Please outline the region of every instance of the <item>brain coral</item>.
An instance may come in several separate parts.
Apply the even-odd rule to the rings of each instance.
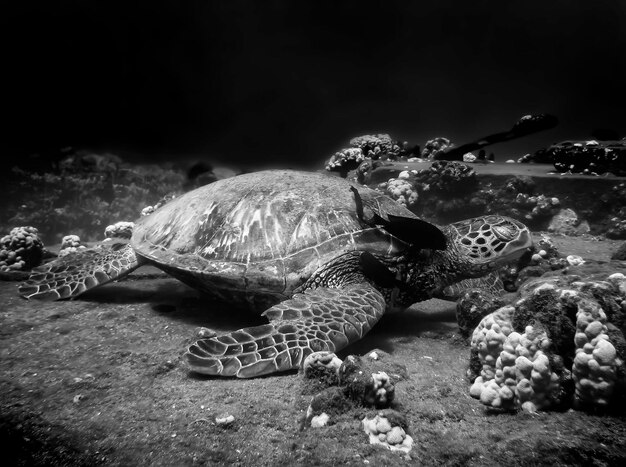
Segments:
[[[603,280],[594,277],[583,280],[576,276],[543,278],[530,282],[522,288],[522,298],[512,306],[502,307],[484,318],[474,331],[471,342],[470,378],[475,378],[469,394],[489,407],[510,410],[520,408],[530,411],[572,407],[584,410],[620,411],[625,408],[626,370],[624,362],[626,355],[626,275],[616,273]]]

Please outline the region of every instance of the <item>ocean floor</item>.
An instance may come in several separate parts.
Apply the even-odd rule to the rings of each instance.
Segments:
[[[227,305],[209,302],[193,290],[153,268],[142,268],[124,281],[93,290],[70,302],[29,302],[18,297],[15,282],[0,282],[0,366],[0,435],[4,442],[3,465],[378,465],[626,465],[626,418],[622,416],[599,416],[573,411],[564,412],[499,414],[487,411],[479,402],[471,398],[465,374],[470,348],[458,335],[453,303],[434,300],[415,305],[408,312],[383,319],[366,338],[339,355],[362,354],[377,348],[389,353],[393,361],[406,366],[410,378],[396,385],[397,407],[406,414],[415,443],[409,456],[370,445],[360,423],[367,410],[352,410],[329,427],[301,429],[301,420],[312,397],[301,375],[291,373],[249,380],[209,378],[188,373],[180,357],[201,325],[219,332],[261,323],[262,319],[228,309]],[[562,254],[577,254],[587,259],[590,268],[602,267],[615,272],[626,272],[626,262],[608,262],[619,241],[551,235]],[[234,416],[234,422],[225,426],[215,424],[215,417],[228,414]]]

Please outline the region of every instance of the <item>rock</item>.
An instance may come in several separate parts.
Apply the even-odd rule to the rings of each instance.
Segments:
[[[552,145],[546,151],[551,159],[558,172],[570,172],[590,174],[599,174],[609,172],[619,176],[626,175],[626,141],[600,141],[591,140],[587,141],[566,141]]]
[[[626,260],[626,242],[623,242],[613,254],[612,253],[611,259],[614,260]]]
[[[577,214],[571,209],[567,208],[561,210],[555,215],[554,215],[548,226],[548,231],[551,232],[566,235],[574,236],[589,232],[590,228],[588,222],[581,222]]]
[[[304,376],[309,379],[317,379],[325,386],[330,386],[338,384],[338,372],[343,362],[333,353],[328,351],[320,351],[308,355],[303,363],[303,367]]]

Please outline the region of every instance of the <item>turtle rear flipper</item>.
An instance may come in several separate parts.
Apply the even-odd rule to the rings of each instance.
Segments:
[[[360,339],[374,326],[384,313],[386,305],[382,294],[367,282],[336,288],[319,288],[296,294],[291,298],[268,309],[263,315],[270,320],[269,324],[246,328],[219,336],[200,340],[190,346],[185,355],[191,371],[209,375],[232,376],[246,378],[299,368],[306,357],[312,352],[326,350],[335,352]]]
[[[86,291],[120,278],[131,272],[139,266],[138,260],[131,245],[127,243],[117,243],[110,245],[104,245],[66,255],[33,270],[28,280],[21,285],[18,289],[20,295],[27,299],[56,300],[75,297]]]

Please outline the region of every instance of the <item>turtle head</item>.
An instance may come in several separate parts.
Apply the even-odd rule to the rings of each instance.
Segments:
[[[532,236],[528,228],[520,222],[511,218],[503,216],[490,215],[461,221],[450,225],[450,234],[452,242],[457,246],[461,259],[460,263],[466,265],[466,269],[460,273],[467,277],[478,277],[486,274],[518,259],[533,246]]]

